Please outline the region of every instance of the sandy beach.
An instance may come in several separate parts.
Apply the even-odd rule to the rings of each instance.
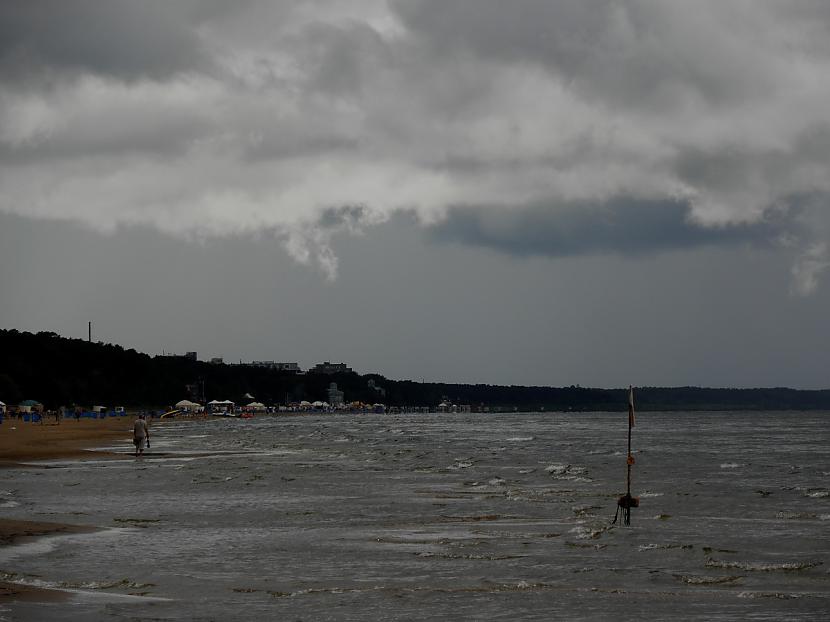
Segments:
[[[61,423],[26,423],[6,418],[0,426],[0,467],[20,467],[31,461],[66,458],[81,458],[93,456],[92,449],[112,441],[131,438],[133,417],[120,417],[98,420],[65,420]],[[15,520],[0,517],[0,546],[6,546],[33,538],[58,534],[79,533],[94,531],[92,527],[68,524]],[[68,593],[57,590],[45,589],[0,581],[0,601],[17,600],[51,602],[65,598]],[[115,453],[96,451],[94,457],[107,456],[115,457]]]
[[[17,466],[27,461],[67,458],[81,458],[90,456],[90,450],[116,440],[129,440],[132,436],[132,417],[113,417],[104,419],[82,419],[77,421],[73,419],[66,419],[59,424],[48,422],[44,424],[34,423],[26,423],[7,418],[0,425],[0,467]],[[97,456],[115,454],[104,452],[95,452]]]

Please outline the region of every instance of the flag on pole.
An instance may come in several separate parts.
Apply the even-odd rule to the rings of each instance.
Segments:
[[[630,385],[629,390],[628,402],[629,410],[629,426],[635,426],[634,404],[633,389]]]

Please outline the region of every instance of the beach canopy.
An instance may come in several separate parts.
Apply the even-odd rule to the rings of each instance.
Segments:
[[[253,409],[264,409],[265,407],[266,406],[262,403],[258,402],[252,402],[248,404],[247,403],[246,408]]]
[[[200,407],[200,404],[187,400],[181,400],[175,404],[175,408],[195,408]]]
[[[4,402],[0,401],[0,406],[5,406],[6,404]]]
[[[208,405],[234,405],[234,402],[233,402],[229,400],[213,400],[209,402],[208,401]]]
[[[41,406],[42,404],[34,400],[25,400],[20,403],[21,406],[30,406],[28,407],[37,406]]]

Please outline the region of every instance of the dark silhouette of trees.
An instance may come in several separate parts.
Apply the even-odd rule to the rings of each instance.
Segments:
[[[26,399],[38,400],[50,409],[74,404],[161,408],[185,398],[200,398],[203,386],[205,399],[229,399],[243,404],[246,393],[267,404],[317,400],[326,401],[329,383],[336,382],[348,401],[381,402],[391,406],[435,406],[446,397],[456,404],[505,409],[559,411],[623,411],[627,409],[627,389],[605,389],[578,387],[505,386],[415,382],[411,380],[391,380],[377,374],[361,375],[353,372],[328,375],[310,373],[301,375],[248,365],[211,364],[182,357],[150,356],[116,345],[63,338],[52,332],[31,333],[0,329],[0,400],[12,405]],[[636,393],[636,406],[638,411],[723,410],[801,410],[830,409],[830,390],[807,391],[784,388],[737,389],[687,387],[638,387]],[[370,380],[385,391],[385,397],[369,385]],[[188,394],[188,386],[199,386],[198,395]]]

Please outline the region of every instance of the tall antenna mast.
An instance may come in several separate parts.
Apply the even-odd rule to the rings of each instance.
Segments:
[[[91,343],[92,339],[91,340],[92,334],[92,330],[91,325],[92,327],[92,323],[90,320],[88,323],[88,342]]]

